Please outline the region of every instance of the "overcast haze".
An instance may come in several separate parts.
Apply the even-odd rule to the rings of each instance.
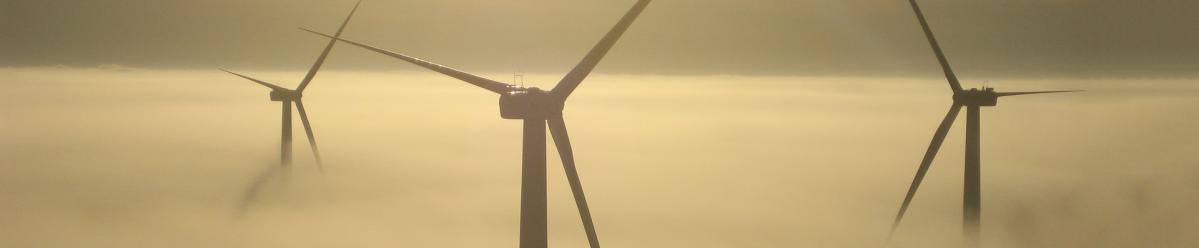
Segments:
[[[658,0],[634,26],[599,69],[608,73],[678,74],[938,76],[938,70],[911,11],[903,0],[759,0],[750,2],[721,0]],[[296,29],[302,26],[331,32],[353,4],[352,0],[163,1],[145,0],[71,1],[62,0],[3,0],[0,64],[23,66],[122,64],[127,66],[177,69],[227,67],[303,70],[316,57],[324,40]],[[1193,77],[1199,69],[1199,35],[1194,26],[1199,20],[1199,2],[1180,0],[1127,1],[1117,0],[1021,0],[999,1],[967,0],[922,0],[931,24],[962,77],[970,81],[1007,77]],[[468,70],[509,73],[519,70],[563,74],[614,23],[633,1],[549,0],[515,1],[465,0],[417,1],[379,1],[367,1],[344,36]],[[330,60],[329,67],[355,70],[415,68],[350,46],[340,46]]]
[[[1,69],[0,168],[0,225],[14,227],[0,234],[2,247],[515,247],[520,173],[520,123],[498,118],[494,95],[437,74],[400,72],[324,72],[304,98],[326,161],[326,175],[316,173],[302,139],[297,140],[297,172],[290,182],[271,181],[245,217],[235,218],[237,198],[259,171],[277,165],[278,103],[267,101],[267,89],[218,72],[72,69]],[[935,127],[949,103],[947,88],[939,80],[728,76],[636,76],[599,74],[588,80],[572,99],[565,113],[601,241],[610,247],[879,247]],[[1004,98],[999,107],[983,109],[983,231],[987,247],[1192,247],[1199,242],[1193,234],[1199,226],[1199,173],[1193,153],[1199,142],[1195,117],[1178,113],[1197,113],[1199,89],[1187,81],[1050,80],[1005,82],[1006,90],[1038,89],[1051,82],[1065,88],[1089,86],[1086,94]],[[959,247],[964,122],[958,123],[933,167],[892,247]],[[557,157],[549,158],[551,247],[585,247],[586,241]],[[295,72],[247,72],[266,79],[295,78]]]
[[[0,247],[516,247],[518,236],[521,153],[521,122],[500,118],[495,94],[397,60],[339,44],[303,96],[327,171],[317,173],[299,121],[294,121],[295,169],[287,181],[269,177],[248,210],[239,215],[239,199],[261,172],[279,167],[279,102],[269,102],[269,89],[215,69],[225,67],[287,87],[295,87],[327,41],[295,29],[300,26],[331,32],[353,4],[353,0],[175,1],[123,0],[90,1],[0,0],[0,203]],[[786,1],[656,0],[571,97],[564,114],[600,240],[607,247],[645,248],[814,247],[879,248],[952,94],[905,0]],[[1199,143],[1199,88],[1196,84],[1199,4],[1193,1],[977,0],[923,0],[922,5],[967,88],[986,82],[1002,91],[1087,89],[1080,93],[1003,97],[997,107],[981,109],[982,248],[1199,247],[1199,159],[1194,155]],[[551,88],[635,1],[630,0],[512,1],[460,0],[426,1],[367,0],[343,36],[507,81],[515,70],[526,70],[528,86]],[[889,248],[961,248],[964,115],[951,132]],[[548,148],[549,243],[553,247],[585,247],[588,243],[553,145]]]

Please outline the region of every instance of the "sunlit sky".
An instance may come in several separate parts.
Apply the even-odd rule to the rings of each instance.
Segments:
[[[609,73],[886,76],[937,75],[935,66],[912,13],[904,0],[761,0],[752,2],[721,0],[657,0],[600,68]],[[90,66],[105,64],[178,69],[206,69],[222,66],[237,68],[304,69],[315,58],[324,40],[295,28],[307,27],[331,32],[353,4],[353,0],[158,1],[148,0],[77,1],[61,0],[7,0],[0,4],[0,45],[0,65],[55,65]],[[1129,1],[1115,0],[1021,0],[999,1],[971,0],[927,0],[922,3],[949,56],[965,79],[1023,76],[1048,77],[1163,77],[1194,76],[1199,67],[1199,33],[1190,24],[1199,23],[1199,2],[1182,0]],[[633,1],[556,0],[505,1],[473,0],[405,1],[367,0],[345,36],[472,71],[563,73],[612,25]],[[351,47],[340,47],[330,60],[330,69],[412,69],[386,58]]]

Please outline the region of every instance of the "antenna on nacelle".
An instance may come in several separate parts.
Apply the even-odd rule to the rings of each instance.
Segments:
[[[524,88],[525,80],[523,71],[519,71],[514,72],[513,76],[514,80],[514,84],[518,84],[522,88]]]

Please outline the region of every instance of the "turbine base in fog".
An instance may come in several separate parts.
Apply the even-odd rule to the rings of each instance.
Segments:
[[[913,198],[962,106],[967,107],[967,129],[964,184],[963,185],[963,226],[962,230],[965,242],[965,247],[978,247],[980,243],[981,232],[980,228],[981,216],[981,176],[980,107],[987,106],[996,106],[1000,97],[1008,96],[1051,93],[1074,92],[1069,91],[1009,92],[997,92],[992,88],[972,88],[968,90],[964,90],[940,46],[916,0],[908,0],[911,6],[930,46],[941,67],[952,92],[953,107],[937,130],[912,183],[901,205],[886,241],[890,241],[907,211]]]

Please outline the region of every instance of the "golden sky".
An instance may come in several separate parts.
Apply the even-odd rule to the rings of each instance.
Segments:
[[[914,17],[904,0],[657,0],[642,16],[600,68],[611,73],[730,75],[938,76]],[[300,70],[308,67],[323,45],[323,39],[296,29],[301,26],[331,32],[353,4],[354,0],[214,0],[210,1],[144,0],[73,1],[65,0],[7,0],[0,3],[0,34],[0,65],[31,66],[116,64],[167,69],[254,68]],[[1190,24],[1199,23],[1199,2],[1183,0],[1128,1],[1120,0],[953,0],[922,0],[931,24],[963,78],[1040,77],[1159,77],[1194,76],[1199,69],[1199,35]],[[472,71],[563,73],[613,24],[634,1],[554,0],[501,1],[477,0],[401,1],[366,1],[345,36]],[[330,58],[330,68],[360,70],[409,69],[413,67],[352,47],[339,47]]]

